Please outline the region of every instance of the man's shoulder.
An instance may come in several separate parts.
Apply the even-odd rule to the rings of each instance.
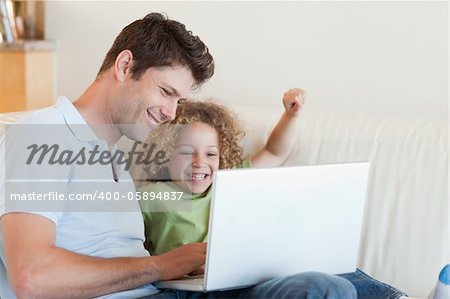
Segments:
[[[14,124],[67,124],[67,118],[69,118],[76,114],[75,109],[69,99],[65,97],[59,97],[56,104],[53,106],[37,110],[31,111],[25,111],[19,118]]]
[[[26,115],[22,118],[17,121],[16,124],[34,124],[32,125],[39,124],[64,124],[65,122],[63,114],[54,106],[34,111]]]

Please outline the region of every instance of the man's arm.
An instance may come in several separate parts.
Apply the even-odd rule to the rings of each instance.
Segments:
[[[206,243],[192,243],[159,256],[136,258],[129,257],[108,259],[81,255],[55,246],[55,224],[45,217],[24,213],[11,213],[1,216],[0,221],[0,226],[3,237],[8,276],[12,288],[18,298],[51,298],[62,297],[67,298],[94,297],[114,292],[135,288],[145,284],[160,280],[176,278],[200,268],[205,263]]]
[[[298,126],[297,123],[298,116],[303,107],[305,92],[301,89],[295,88],[287,91],[283,97],[283,104],[285,108],[284,112],[271,134],[264,148],[251,158],[251,163],[252,167],[273,167],[281,165],[286,160],[294,145],[297,139]]]

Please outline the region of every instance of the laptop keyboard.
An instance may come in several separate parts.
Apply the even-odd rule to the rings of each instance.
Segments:
[[[204,279],[204,275],[202,274],[198,274],[200,275],[186,275],[180,278],[179,280],[199,280]]]

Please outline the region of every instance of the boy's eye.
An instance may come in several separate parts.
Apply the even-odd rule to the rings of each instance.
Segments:
[[[189,151],[183,151],[181,152],[180,153],[180,154],[185,155],[192,155],[193,153]]]
[[[210,152],[209,154],[208,152],[208,156],[218,156],[218,154],[214,152]]]

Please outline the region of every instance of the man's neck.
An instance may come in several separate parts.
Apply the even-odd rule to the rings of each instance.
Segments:
[[[97,78],[73,104],[99,139],[106,140],[110,148],[116,144],[120,138],[121,134],[116,125],[111,118],[111,114],[108,109],[109,105],[109,96],[111,89],[105,81]]]

